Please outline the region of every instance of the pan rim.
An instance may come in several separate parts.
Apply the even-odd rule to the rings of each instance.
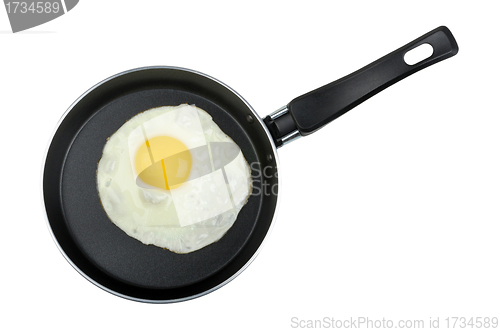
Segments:
[[[272,137],[266,125],[250,104],[237,92],[229,86],[221,81],[213,77],[195,70],[181,67],[171,66],[144,66],[126,70],[111,76],[95,84],[76,99],[63,114],[54,128],[46,146],[41,168],[40,187],[41,200],[44,211],[44,218],[50,234],[53,240],[60,252],[69,264],[82,276],[88,281],[94,285],[107,292],[116,296],[129,300],[146,303],[173,303],[186,301],[206,295],[224,286],[230,282],[243,272],[255,259],[266,242],[274,226],[279,208],[280,204],[280,196],[278,191],[276,204],[271,222],[266,234],[251,258],[234,274],[219,284],[209,289],[197,294],[177,299],[165,300],[153,300],[130,296],[111,289],[99,283],[90,277],[79,268],[68,256],[62,248],[52,229],[46,209],[43,186],[45,166],[51,144],[57,131],[64,120],[74,107],[87,95],[102,85],[118,77],[131,73],[139,71],[159,69],[179,70],[188,72],[205,77],[221,85],[230,91],[244,103],[265,132],[272,148],[273,153],[273,157],[276,163],[276,173],[279,173],[280,165],[277,150]],[[278,188],[281,188],[281,180],[278,175]]]

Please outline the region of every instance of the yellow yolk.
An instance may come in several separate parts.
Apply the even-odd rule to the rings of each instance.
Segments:
[[[186,146],[181,142],[174,138],[166,136],[159,136],[150,139],[140,146],[135,157],[135,168],[140,179],[147,184],[159,188],[169,190],[179,187],[188,177],[190,173],[192,162],[191,154]]]

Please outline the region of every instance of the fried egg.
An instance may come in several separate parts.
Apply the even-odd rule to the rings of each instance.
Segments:
[[[97,170],[97,187],[102,206],[110,220],[128,235],[147,245],[151,244],[178,253],[188,253],[202,248],[219,240],[235,222],[238,214],[249,198],[252,188],[250,168],[237,144],[219,128],[207,112],[193,105],[182,104],[178,106],[166,106],[151,109],[136,115],[119,128],[106,142]]]

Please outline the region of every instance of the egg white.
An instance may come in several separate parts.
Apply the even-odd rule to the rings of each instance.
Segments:
[[[207,112],[193,105],[184,104],[177,106],[167,106],[150,109],[131,118],[110,137],[104,147],[102,157],[98,164],[97,175],[97,188],[102,205],[110,220],[127,234],[145,244],[150,244],[165,248],[177,253],[188,253],[202,248],[220,239],[236,221],[238,213],[246,203],[252,191],[250,168],[240,150],[235,158],[222,168],[208,173],[198,172],[208,165],[201,161],[212,157],[201,149],[195,149],[211,143],[226,142],[235,144],[232,139],[222,131]],[[177,188],[169,190],[137,185],[137,175],[133,161],[138,149],[144,142],[144,137],[140,131],[145,129],[149,137],[160,136],[170,136],[182,142],[193,154],[193,165],[187,180]]]

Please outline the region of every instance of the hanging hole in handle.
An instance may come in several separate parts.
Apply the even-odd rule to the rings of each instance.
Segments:
[[[404,56],[404,61],[409,65],[414,65],[432,56],[433,52],[433,48],[430,44],[426,43],[424,43],[408,51]]]

